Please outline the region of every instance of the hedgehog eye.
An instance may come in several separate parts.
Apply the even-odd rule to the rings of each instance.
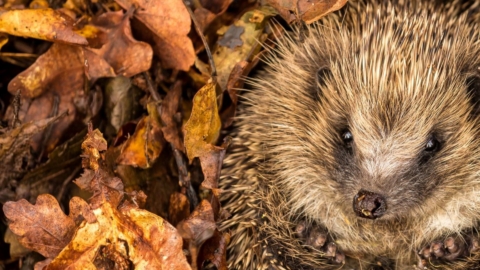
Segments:
[[[428,140],[425,145],[425,149],[423,149],[427,152],[434,152],[438,151],[440,144],[438,140],[433,136],[431,136]]]
[[[351,147],[351,143],[353,142],[353,135],[349,130],[345,130],[345,132],[344,130],[341,136],[343,141],[347,146]]]

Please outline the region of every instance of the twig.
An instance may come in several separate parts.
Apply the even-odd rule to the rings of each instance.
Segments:
[[[175,160],[178,168],[179,178],[179,182],[180,186],[185,188],[186,190],[186,195],[190,203],[190,208],[192,212],[194,210],[199,203],[199,201],[195,192],[191,184],[190,174],[189,176],[188,172],[186,162],[184,157],[180,151],[175,148],[173,144],[170,143],[170,145],[173,150]]]
[[[12,102],[14,112],[13,113],[13,118],[11,127],[14,128],[16,124],[19,120],[18,116],[21,104],[20,98],[21,96],[21,92],[22,91],[18,90]]]
[[[149,71],[144,71],[143,74],[145,78],[150,94],[154,100],[154,101],[158,102],[162,100],[159,94],[156,90],[156,88],[153,84],[152,78],[148,72]],[[158,112],[161,113],[161,111]]]
[[[189,200],[192,209],[198,205],[199,201],[193,188],[191,184],[190,177],[188,173],[185,158],[180,151],[179,151],[170,143],[171,148],[173,151],[179,174],[179,185],[186,188],[186,195]],[[161,98],[157,91],[156,91],[149,73],[145,71],[143,74],[146,80],[149,91],[154,101],[158,102],[161,101]],[[161,115],[162,109],[160,104],[157,107],[158,114]]]
[[[213,57],[211,53],[210,49],[203,33],[199,26],[198,22],[196,20],[193,12],[189,6],[184,2],[184,4],[189,13],[191,18],[193,22],[197,33],[200,37],[205,47],[205,50],[208,56],[210,65],[211,67],[211,75],[213,82],[217,82],[217,74],[215,64],[213,60]]]
[[[57,195],[57,201],[59,201],[60,202],[64,194],[66,187],[79,172],[80,172],[81,168],[80,166],[77,166],[74,170],[67,178],[63,183],[61,188]]]
[[[22,58],[20,57],[32,58],[36,58],[39,56],[36,54],[26,53],[22,53],[4,52],[0,52],[0,57],[17,57]]]
[[[37,162],[41,163],[40,162],[45,151],[46,146],[53,130],[53,124],[47,126],[46,130],[43,132],[42,137],[42,142],[41,149],[40,153],[37,158]],[[56,94],[54,94],[52,109],[48,117],[54,117],[58,115],[58,112],[60,100],[59,96]]]

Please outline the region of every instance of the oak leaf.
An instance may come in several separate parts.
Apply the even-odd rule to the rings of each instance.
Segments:
[[[135,18],[142,22],[153,34],[154,45],[155,53],[159,56],[163,67],[168,69],[173,68],[188,71],[194,62],[195,58],[195,53],[192,41],[186,36],[190,31],[191,22],[189,14],[182,0],[171,0],[167,1],[159,0],[115,0],[121,7],[127,10],[133,7],[138,7],[134,14]]]
[[[126,77],[130,77],[150,69],[153,53],[152,49],[149,44],[135,40],[132,35],[129,18],[128,15],[124,15],[122,11],[118,11],[116,12],[108,12],[101,15],[93,21],[93,24],[107,33],[108,39],[107,43],[103,45],[100,49],[92,49],[92,51],[101,56],[112,66],[115,71],[115,73]]]
[[[111,203],[106,202],[93,211],[98,222],[93,223],[83,223],[76,232],[72,240],[48,266],[45,270],[52,269],[97,269],[95,264],[96,258],[104,255],[103,247],[114,250],[124,258],[110,258],[116,265],[121,263],[126,259],[137,269],[190,269],[182,250],[182,240],[175,228],[159,217],[147,211],[138,209],[129,209],[120,213]]]
[[[32,205],[24,199],[16,202],[8,202],[4,204],[3,209],[6,217],[11,221],[9,227],[19,238],[20,243],[26,247],[39,253],[46,257],[56,257],[61,251],[70,241],[75,231],[75,224],[72,218],[64,214],[55,198],[48,194],[43,194],[38,197],[35,205]]]

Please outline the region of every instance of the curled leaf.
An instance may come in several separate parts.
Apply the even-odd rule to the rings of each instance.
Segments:
[[[143,168],[149,168],[158,157],[163,149],[164,144],[164,140],[161,126],[153,116],[145,116],[138,124],[135,130],[135,132],[125,143],[121,153],[117,160],[117,163],[123,165],[130,165]]]

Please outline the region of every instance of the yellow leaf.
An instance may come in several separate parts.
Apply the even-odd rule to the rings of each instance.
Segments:
[[[73,31],[74,20],[60,12],[50,9],[36,9],[8,10],[0,9],[0,32],[4,32],[12,35],[28,37],[52,41],[60,41],[64,43],[84,45],[88,45],[87,40]]]
[[[211,150],[212,146],[216,141],[219,135],[221,124],[220,118],[218,112],[215,87],[216,87],[216,83],[210,82],[199,90],[194,97],[193,102],[193,106],[191,115],[184,128],[185,132],[184,144],[185,144],[187,155],[191,163],[192,159],[200,156],[206,151]]]
[[[134,133],[125,143],[121,153],[117,159],[117,163],[123,165],[129,165],[142,168],[149,168],[158,157],[162,151],[165,142],[160,125],[154,114],[151,114],[143,118],[138,124]]]

